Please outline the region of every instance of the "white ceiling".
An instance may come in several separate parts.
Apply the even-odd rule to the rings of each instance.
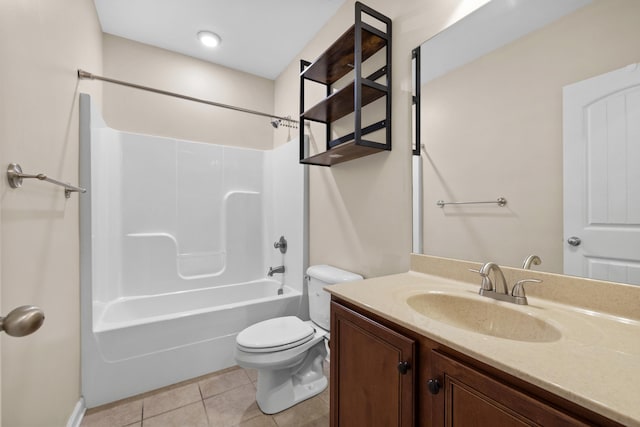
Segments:
[[[332,16],[346,0],[94,0],[101,25],[104,32],[187,55],[235,69],[271,79],[275,79]],[[217,33],[222,39],[221,45],[214,50],[203,47],[195,35],[202,30],[207,30]],[[315,58],[304,58],[311,61]]]

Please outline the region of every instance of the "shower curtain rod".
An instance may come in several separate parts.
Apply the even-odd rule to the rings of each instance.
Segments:
[[[166,95],[182,99],[219,107],[246,113],[280,120],[292,123],[297,123],[299,122],[288,117],[283,117],[258,111],[243,108],[230,105],[202,99],[180,94],[163,90],[141,85],[101,76],[79,69],[78,69],[77,74],[79,79],[101,80],[105,82],[112,83],[159,94]]]

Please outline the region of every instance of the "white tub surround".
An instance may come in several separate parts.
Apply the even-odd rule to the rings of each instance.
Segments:
[[[270,151],[262,151],[122,132],[107,127],[87,95],[81,95],[81,143],[80,180],[89,192],[81,202],[82,393],[89,408],[234,365],[233,354],[236,334],[250,324],[273,317],[306,314],[302,300],[305,245],[303,238],[305,171],[297,162],[297,141]],[[289,243],[289,250],[283,255],[272,245],[283,234]],[[286,265],[286,274],[266,278],[268,266]]]

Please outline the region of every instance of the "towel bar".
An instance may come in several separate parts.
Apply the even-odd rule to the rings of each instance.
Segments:
[[[45,174],[24,174],[20,165],[15,163],[10,163],[7,169],[7,176],[9,184],[11,188],[21,188],[23,179],[34,178],[52,183],[64,187],[66,198],[70,198],[71,192],[76,192],[85,193],[86,189],[81,187],[75,186],[49,177]]]
[[[496,204],[501,207],[505,206],[507,202],[506,198],[501,197],[494,201],[482,201],[460,202],[445,202],[442,200],[438,200],[435,204],[441,208],[442,208],[446,205],[453,205],[476,204]]]

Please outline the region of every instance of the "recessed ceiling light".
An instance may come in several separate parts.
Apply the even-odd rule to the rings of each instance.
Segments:
[[[209,31],[201,31],[197,33],[198,38],[203,45],[207,47],[213,48],[217,46],[221,43],[221,39],[219,35]]]

